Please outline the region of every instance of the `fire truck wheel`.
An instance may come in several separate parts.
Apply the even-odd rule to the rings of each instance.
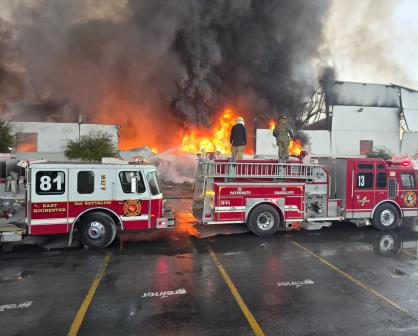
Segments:
[[[382,231],[388,231],[393,229],[398,226],[399,219],[399,215],[397,210],[392,204],[388,203],[384,203],[377,208],[374,214],[372,224],[374,227]]]
[[[258,206],[252,210],[248,219],[247,226],[251,232],[252,231],[255,234],[262,237],[267,237],[272,235],[278,231],[280,222],[280,217],[276,209],[268,204],[263,204]]]
[[[81,222],[80,234],[80,238],[84,245],[95,248],[104,248],[111,244],[115,237],[116,227],[114,222],[112,218],[106,214],[95,212],[87,215]]]

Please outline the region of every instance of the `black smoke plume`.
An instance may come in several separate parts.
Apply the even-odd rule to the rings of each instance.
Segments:
[[[117,0],[111,1],[89,0],[36,0],[0,0],[0,4],[8,13],[7,23],[14,32],[12,37],[0,34],[0,75],[11,76],[7,99],[48,102],[61,107],[64,103],[69,106],[56,118],[62,121],[76,121],[80,112],[86,116],[86,121],[101,120],[97,115],[110,95],[135,106],[142,117],[163,119],[174,114],[178,121],[209,127],[215,114],[226,105],[235,107],[245,116],[276,117],[282,113],[294,120],[304,99],[310,95],[317,79],[312,65],[322,41],[322,29],[331,0],[152,0]],[[22,70],[18,72],[8,72],[4,65],[10,62],[10,54],[2,50],[15,50],[14,56]],[[116,110],[112,114],[116,122],[125,123]],[[6,82],[0,77],[1,89]],[[172,127],[161,125],[162,129]]]
[[[0,18],[0,105],[1,103],[0,109],[3,110],[7,101],[21,98],[24,94],[25,88],[25,84],[24,79],[18,64],[17,65],[18,57],[17,52],[12,44],[13,33],[10,26]]]

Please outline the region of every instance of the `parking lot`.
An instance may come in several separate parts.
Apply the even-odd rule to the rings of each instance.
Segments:
[[[416,290],[418,277],[418,234],[407,229],[385,234],[370,228],[358,228],[346,223],[318,231],[281,232],[270,238],[260,238],[240,228],[217,228],[218,234],[212,227],[198,238],[189,209],[190,201],[178,200],[173,202],[173,207],[179,209],[177,230],[151,235],[140,234],[122,238],[108,249],[97,251],[80,248],[47,250],[36,247],[21,247],[0,255],[0,335],[11,335],[255,335],[418,335],[418,295]]]

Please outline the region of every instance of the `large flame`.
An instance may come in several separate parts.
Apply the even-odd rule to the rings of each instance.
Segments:
[[[217,122],[212,130],[208,130],[196,129],[191,131],[182,138],[182,151],[193,153],[210,152],[219,152],[226,154],[230,153],[230,148],[229,137],[230,131],[235,122],[237,115],[231,108],[225,108],[220,118]]]
[[[119,149],[126,150],[139,147],[146,145],[155,153],[162,152],[169,149],[180,147],[182,151],[195,154],[205,152],[220,152],[223,154],[231,154],[231,148],[229,140],[230,131],[234,124],[239,114],[236,110],[230,107],[226,107],[220,114],[219,118],[210,129],[205,129],[189,126],[191,130],[186,132],[180,126],[177,119],[167,111],[156,116],[152,108],[146,105],[139,105],[130,102],[115,95],[109,94],[103,101],[98,113],[96,113],[93,122],[114,124],[120,125],[119,136]],[[299,139],[291,139],[289,146],[289,154],[298,156],[303,148]],[[252,135],[252,126],[250,122],[246,127],[247,129],[247,137]],[[276,122],[272,119],[269,123],[269,128],[274,129]],[[251,151],[251,141],[247,141],[247,151]],[[167,125],[171,129],[167,133]]]
[[[94,116],[93,122],[109,124],[115,124],[120,126],[119,133],[119,150],[128,150],[134,148],[138,148],[146,145],[155,153],[179,146],[181,142],[181,128],[174,115],[168,112],[160,112],[157,115],[151,106],[138,104],[122,98],[110,93],[103,101],[98,111]]]
[[[288,150],[289,150],[289,154],[295,156],[299,156],[303,148],[302,144],[300,140],[296,138],[297,139],[292,139],[289,141],[289,145]]]

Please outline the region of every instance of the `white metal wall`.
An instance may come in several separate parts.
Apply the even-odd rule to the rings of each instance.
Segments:
[[[332,105],[337,105],[346,106],[350,105],[369,106],[396,107],[400,107],[400,102],[397,88],[389,85],[351,82],[335,82],[332,88]]]
[[[373,140],[373,146],[384,146],[390,149],[397,156],[400,150],[400,127],[399,108],[375,107],[353,106],[334,106],[333,109],[331,147],[332,156],[355,156],[360,155],[360,140]]]
[[[330,132],[326,131],[315,131],[303,131],[303,133],[307,135],[309,139],[309,143],[305,145],[305,149],[309,151],[312,155],[317,156],[321,156],[325,157],[330,156]],[[256,136],[256,154],[266,156],[278,156],[278,149],[276,144],[276,140],[272,134],[272,130],[268,129],[257,129]]]
[[[38,133],[38,141],[37,148],[38,152],[51,153],[62,152],[64,144],[66,140],[77,140],[80,135],[85,135],[92,131],[99,131],[99,130],[107,132],[111,135],[115,146],[118,148],[118,125],[87,124],[67,123],[56,123],[34,122],[11,122],[15,132],[15,133],[20,132]]]
[[[331,156],[331,145],[330,141],[331,139],[331,135],[329,131],[323,130],[308,130],[302,132],[307,135],[309,139],[309,143],[305,147],[308,152],[315,156],[327,157]]]
[[[401,151],[400,154],[403,155],[407,155],[413,157],[417,152],[418,154],[418,132],[408,132],[403,134],[401,147]]]
[[[406,122],[408,127],[410,131],[418,131],[418,92],[411,91],[403,89],[401,89],[401,94],[403,110]]]
[[[260,155],[273,156],[277,156],[278,154],[278,149],[276,144],[276,140],[272,133],[273,131],[269,129],[257,129],[256,132],[256,147],[255,154]]]

